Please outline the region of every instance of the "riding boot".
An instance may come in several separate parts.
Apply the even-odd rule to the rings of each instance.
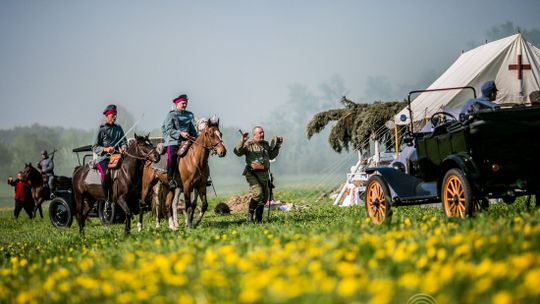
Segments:
[[[247,216],[246,222],[249,224],[254,224],[254,217],[255,209],[249,209]]]
[[[167,167],[167,171],[168,185],[171,191],[173,191],[177,186],[176,180],[175,177],[175,172],[174,167]]]
[[[255,211],[255,219],[256,223],[262,223],[263,214],[264,210],[264,205],[258,205]]]
[[[106,201],[109,201],[110,187],[109,188],[110,182],[109,172],[108,171],[105,175],[104,179],[102,183],[102,188],[104,196]]]
[[[254,215],[256,210],[257,204],[257,202],[252,199],[251,199],[249,203],[249,208],[247,218],[247,223],[249,224],[253,224],[254,222]]]

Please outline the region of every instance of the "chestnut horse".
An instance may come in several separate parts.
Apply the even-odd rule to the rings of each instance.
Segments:
[[[219,129],[219,120],[214,119],[210,119],[203,122],[205,126],[196,139],[190,139],[192,144],[184,156],[179,159],[178,166],[180,184],[184,193],[185,206],[184,211],[186,227],[190,228],[195,227],[200,223],[204,214],[208,207],[206,192],[207,183],[210,172],[209,173],[208,159],[211,153],[223,158],[226,154],[226,150],[222,140],[222,135]],[[142,190],[141,197],[144,202],[146,200],[150,189],[160,180],[163,187],[168,190],[166,172],[159,172],[147,164],[144,169]],[[167,216],[169,223],[169,228],[173,230],[177,230],[177,213],[178,192],[168,191],[164,210]],[[193,217],[196,207],[196,202],[199,195],[201,197],[202,205],[198,218],[193,223]],[[142,213],[139,220],[139,224],[142,225]]]
[[[142,172],[142,167],[147,160],[158,161],[160,157],[154,146],[150,141],[148,136],[137,136],[135,133],[135,140],[130,142],[126,151],[125,155],[119,168],[115,170],[110,170],[112,175],[112,202],[117,202],[126,215],[124,234],[129,234],[131,227],[131,208],[138,203]],[[89,164],[75,169],[72,179],[73,185],[73,192],[76,208],[76,214],[79,225],[79,232],[83,234],[86,220],[90,211],[97,200],[106,200],[101,184],[88,184],[84,181],[91,169]]]
[[[207,196],[206,190],[208,178],[210,174],[208,163],[208,159],[211,153],[223,158],[226,154],[226,149],[223,143],[221,131],[219,129],[219,120],[209,119],[206,127],[192,143],[185,156],[179,159],[178,165],[178,169],[180,184],[184,193],[185,203],[184,213],[185,217],[185,223],[187,228],[195,228],[200,222],[208,207]],[[193,218],[197,203],[197,195],[201,198],[202,205],[197,219],[193,223]],[[172,198],[172,194],[170,192],[167,199]],[[193,190],[197,192],[192,195]]]

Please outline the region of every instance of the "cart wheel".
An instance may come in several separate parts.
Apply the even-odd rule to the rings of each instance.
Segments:
[[[466,216],[472,216],[474,212],[474,206],[472,198],[472,190],[470,184],[460,169],[450,169],[446,174],[443,181],[441,194],[445,213],[448,217],[456,217],[463,218]],[[482,202],[481,200],[478,202],[479,206]]]
[[[70,205],[66,202],[64,198],[60,197],[55,197],[57,198],[52,199],[49,205],[49,217],[53,225],[57,228],[62,228],[71,227],[73,219],[73,214]]]
[[[123,223],[125,219],[125,214],[117,204],[104,201],[100,200],[98,203],[98,214],[100,221],[102,225],[110,225],[112,224]]]
[[[387,184],[382,177],[377,175],[372,175],[368,181],[365,193],[365,200],[367,212],[373,223],[378,225],[383,223],[388,216],[389,219],[391,214],[390,210],[391,204],[390,205],[391,197],[390,191]]]

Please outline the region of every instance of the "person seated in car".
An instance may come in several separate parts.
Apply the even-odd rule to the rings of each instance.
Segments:
[[[533,105],[539,105],[540,103],[540,90],[536,90],[538,91],[534,91],[529,94],[529,100],[532,106]]]
[[[499,107],[496,103],[492,102],[495,101],[497,97],[497,92],[498,90],[494,81],[491,80],[484,83],[481,88],[482,96],[478,98],[467,101],[461,110],[461,114],[470,114],[478,111],[485,110],[493,110],[499,108]]]

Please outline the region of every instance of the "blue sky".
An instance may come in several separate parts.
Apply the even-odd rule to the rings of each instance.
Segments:
[[[349,99],[368,101],[389,98],[402,99],[407,94],[396,89],[435,80],[463,51],[485,42],[489,28],[509,21],[525,29],[540,29],[540,1],[279,1],[12,1],[0,0],[0,128],[37,123],[52,126],[95,128],[100,122],[102,109],[109,103],[123,104],[136,117],[145,114],[141,127],[148,129],[158,128],[170,107],[172,98],[185,91],[192,97],[188,108],[199,116],[219,115],[225,125],[235,125],[247,128],[264,119],[267,111],[286,106],[290,85],[301,84],[313,89],[337,75],[344,80]],[[385,91],[380,89],[381,83],[395,89]]]

